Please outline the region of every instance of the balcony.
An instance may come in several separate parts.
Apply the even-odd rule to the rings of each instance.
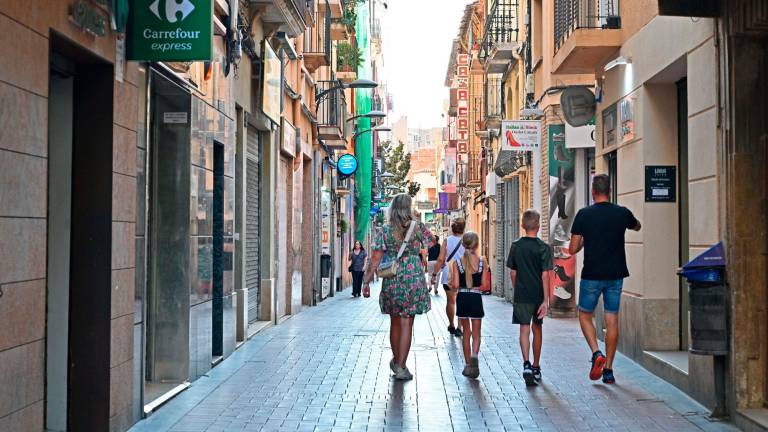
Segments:
[[[621,19],[619,13],[619,0],[555,0],[555,26],[554,31],[555,53],[553,64],[553,73],[564,74],[594,73],[596,69],[609,60],[621,46]]]
[[[479,57],[485,62],[487,73],[505,73],[510,63],[515,61],[514,54],[518,47],[519,29],[517,16],[518,12],[518,0],[496,0],[492,3],[485,27]]]
[[[260,6],[263,11],[261,18],[270,31],[284,31],[289,37],[296,37],[303,32],[307,24],[308,4],[308,0],[249,0],[250,5]]]
[[[340,149],[346,148],[347,143],[345,137],[345,123],[346,103],[343,91],[342,90],[328,92],[319,103],[317,108],[318,136],[328,147]],[[339,82],[335,80],[329,81],[318,81],[316,89],[316,94],[328,89],[338,86]]]
[[[327,8],[331,13],[331,18],[337,19],[341,17],[343,13],[343,7],[342,0],[330,0],[326,1],[319,1],[319,8],[321,12],[325,12]]]
[[[325,1],[326,6],[322,12],[319,8],[315,13],[314,22],[314,26],[308,27],[304,33],[303,42],[304,46],[303,53],[305,66],[310,73],[312,73],[322,66],[330,66],[331,50],[330,26],[331,20],[331,9],[327,6],[328,2]]]

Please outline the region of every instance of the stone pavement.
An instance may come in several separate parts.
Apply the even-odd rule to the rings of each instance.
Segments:
[[[153,431],[427,431],[726,431],[737,430],[727,424],[708,421],[704,408],[679,391],[621,355],[614,364],[617,385],[607,385],[587,379],[590,353],[583,341],[576,320],[546,320],[542,362],[543,384],[527,389],[521,377],[521,362],[517,339],[517,327],[511,324],[511,305],[496,297],[484,296],[486,313],[480,357],[481,375],[477,381],[462,377],[463,357],[459,338],[448,336],[444,311],[445,295],[433,296],[433,311],[416,319],[414,345],[408,363],[416,379],[405,383],[391,380],[387,317],[379,313],[375,288],[371,298],[351,299],[348,290],[276,326],[259,333],[208,374],[192,384],[190,388],[130,430],[134,432]]]

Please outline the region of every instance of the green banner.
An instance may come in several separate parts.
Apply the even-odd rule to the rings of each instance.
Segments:
[[[372,152],[372,133],[367,133],[359,136],[355,146],[355,152],[359,165],[356,175],[356,183],[358,194],[356,206],[355,221],[356,226],[355,239],[364,242],[369,230],[369,215],[371,207],[371,196],[373,167]],[[369,5],[365,3],[358,3],[357,8],[356,39],[363,61],[357,71],[357,77],[371,79],[372,75],[369,41]],[[365,114],[371,110],[372,103],[372,91],[368,89],[357,89],[355,93],[356,103],[356,114]],[[371,128],[371,120],[367,118],[362,118],[357,121],[358,130],[367,130]]]
[[[127,59],[137,61],[210,61],[212,57],[213,7],[212,0],[135,0],[132,5],[127,33]]]

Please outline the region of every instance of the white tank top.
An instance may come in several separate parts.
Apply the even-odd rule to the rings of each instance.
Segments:
[[[447,285],[448,283],[448,269],[451,262],[461,258],[464,253],[464,247],[460,245],[461,241],[461,237],[459,236],[452,235],[446,238],[447,245],[447,249],[445,253],[445,257],[446,261],[442,270],[442,284]],[[459,246],[456,251],[453,255],[450,261],[448,259],[451,254],[458,244]]]

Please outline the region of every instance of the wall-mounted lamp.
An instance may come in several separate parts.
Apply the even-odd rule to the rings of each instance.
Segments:
[[[605,65],[604,70],[607,71],[616,67],[620,65],[626,65],[631,64],[631,60],[630,58],[626,58],[622,56],[620,56]]]

